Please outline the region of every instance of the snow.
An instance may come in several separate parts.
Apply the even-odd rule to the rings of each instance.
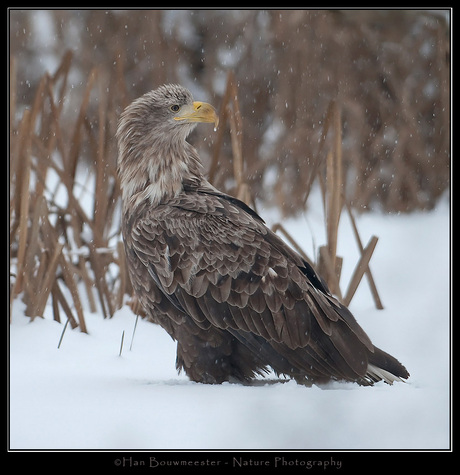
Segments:
[[[367,283],[362,282],[350,306],[357,319],[376,345],[400,359],[412,374],[407,383],[377,384],[371,388],[348,383],[333,383],[324,388],[307,388],[291,382],[243,386],[235,384],[204,385],[191,382],[175,371],[175,344],[160,327],[140,319],[132,340],[136,317],[126,305],[110,319],[104,319],[100,313],[85,312],[89,335],[67,327],[59,350],[58,345],[64,326],[52,320],[51,308],[47,308],[44,319],[24,317],[24,305],[19,299],[14,302],[10,332],[10,449],[302,449],[446,449],[450,447],[450,406],[449,205],[442,201],[434,211],[413,213],[409,215],[385,215],[375,212],[359,216],[357,222],[364,246],[373,234],[380,238],[370,264],[385,310],[376,310]],[[324,244],[322,215],[312,210],[300,217],[282,223],[311,256],[315,245]],[[343,282],[347,283],[359,256],[349,221],[343,214],[339,233],[339,254],[344,257]],[[267,222],[277,219],[268,213]],[[124,341],[120,357],[120,347],[123,331]]]

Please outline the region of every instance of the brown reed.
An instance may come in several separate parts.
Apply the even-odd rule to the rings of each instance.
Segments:
[[[32,318],[43,315],[49,304],[55,321],[61,321],[63,314],[72,327],[88,332],[84,313],[99,311],[106,317],[111,317],[131,293],[120,235],[120,193],[116,171],[116,146],[113,138],[119,113],[130,99],[126,92],[129,88],[122,70],[110,78],[102,67],[91,68],[79,98],[75,98],[69,87],[69,76],[74,58],[69,52],[64,54],[54,74],[45,73],[41,78],[29,107],[19,114],[17,97],[18,85],[16,61],[12,58],[10,73],[10,268],[10,306],[20,295],[26,306],[26,314]],[[377,308],[383,308],[369,264],[378,239],[374,235],[364,247],[353,214],[351,200],[346,195],[347,153],[343,149],[344,107],[338,98],[329,102],[323,118],[318,145],[308,161],[308,173],[301,169],[303,185],[296,199],[300,196],[300,209],[305,209],[313,184],[319,183],[323,197],[327,242],[319,248],[319,256],[307,256],[279,222],[274,226],[324,277],[333,292],[348,306],[365,274]],[[219,112],[220,125],[212,145],[208,176],[215,185],[225,189],[231,177],[231,188],[226,190],[254,207],[256,194],[251,177],[255,169],[262,167],[260,159],[243,146],[247,135],[235,72],[227,73],[226,85]],[[345,208],[348,212],[361,255],[345,292],[340,282],[342,257],[337,255],[340,217]],[[274,187],[280,191],[290,184],[288,175],[280,173]],[[398,172],[407,177],[407,164],[400,160],[397,164]],[[72,102],[75,113],[70,119],[65,103]],[[130,303],[134,310],[141,313],[134,298]],[[277,204],[282,208],[282,191]],[[415,188],[408,180],[405,186]],[[225,152],[229,143],[231,154]]]

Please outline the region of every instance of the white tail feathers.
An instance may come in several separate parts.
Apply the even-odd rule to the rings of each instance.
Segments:
[[[378,367],[371,364],[368,364],[367,370],[366,377],[374,381],[375,382],[383,380],[385,382],[391,385],[396,381],[405,382],[402,378],[396,376],[388,371]]]

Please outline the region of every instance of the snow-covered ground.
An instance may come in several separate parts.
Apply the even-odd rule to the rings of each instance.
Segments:
[[[334,383],[325,388],[299,386],[293,382],[260,385],[248,387],[228,383],[216,386],[193,383],[175,371],[175,344],[160,327],[140,319],[132,342],[135,317],[127,306],[119,310],[112,319],[104,320],[100,314],[85,313],[89,334],[67,328],[60,349],[56,348],[64,326],[53,321],[49,307],[44,319],[31,320],[24,316],[24,306],[20,300],[14,301],[10,337],[10,449],[357,449],[446,449],[450,443],[450,381],[449,208],[446,200],[433,212],[393,216],[371,213],[358,217],[358,225],[364,246],[373,234],[380,238],[370,264],[385,310],[376,310],[367,283],[361,284],[350,308],[375,344],[400,359],[412,374],[408,382],[388,386],[381,382],[370,388],[347,383]],[[311,256],[313,243],[324,244],[322,213],[310,211],[300,218],[282,223]],[[344,257],[343,280],[346,284],[359,255],[349,221],[343,213],[339,236],[339,253]],[[123,331],[124,341],[121,357],[119,351]],[[270,214],[261,213],[271,225]]]

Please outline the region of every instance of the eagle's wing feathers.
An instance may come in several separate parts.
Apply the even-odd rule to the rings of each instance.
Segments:
[[[229,331],[250,349],[256,345],[255,351],[266,353],[269,361],[274,350],[297,367],[307,367],[312,374],[354,378],[364,375],[367,367],[366,347],[373,352],[373,345],[348,311],[335,300],[304,261],[258,220],[235,202],[215,194],[203,193],[183,193],[176,199],[145,212],[143,218],[138,221],[132,234],[134,250],[161,291],[180,314],[186,314],[201,328],[215,327]]]

